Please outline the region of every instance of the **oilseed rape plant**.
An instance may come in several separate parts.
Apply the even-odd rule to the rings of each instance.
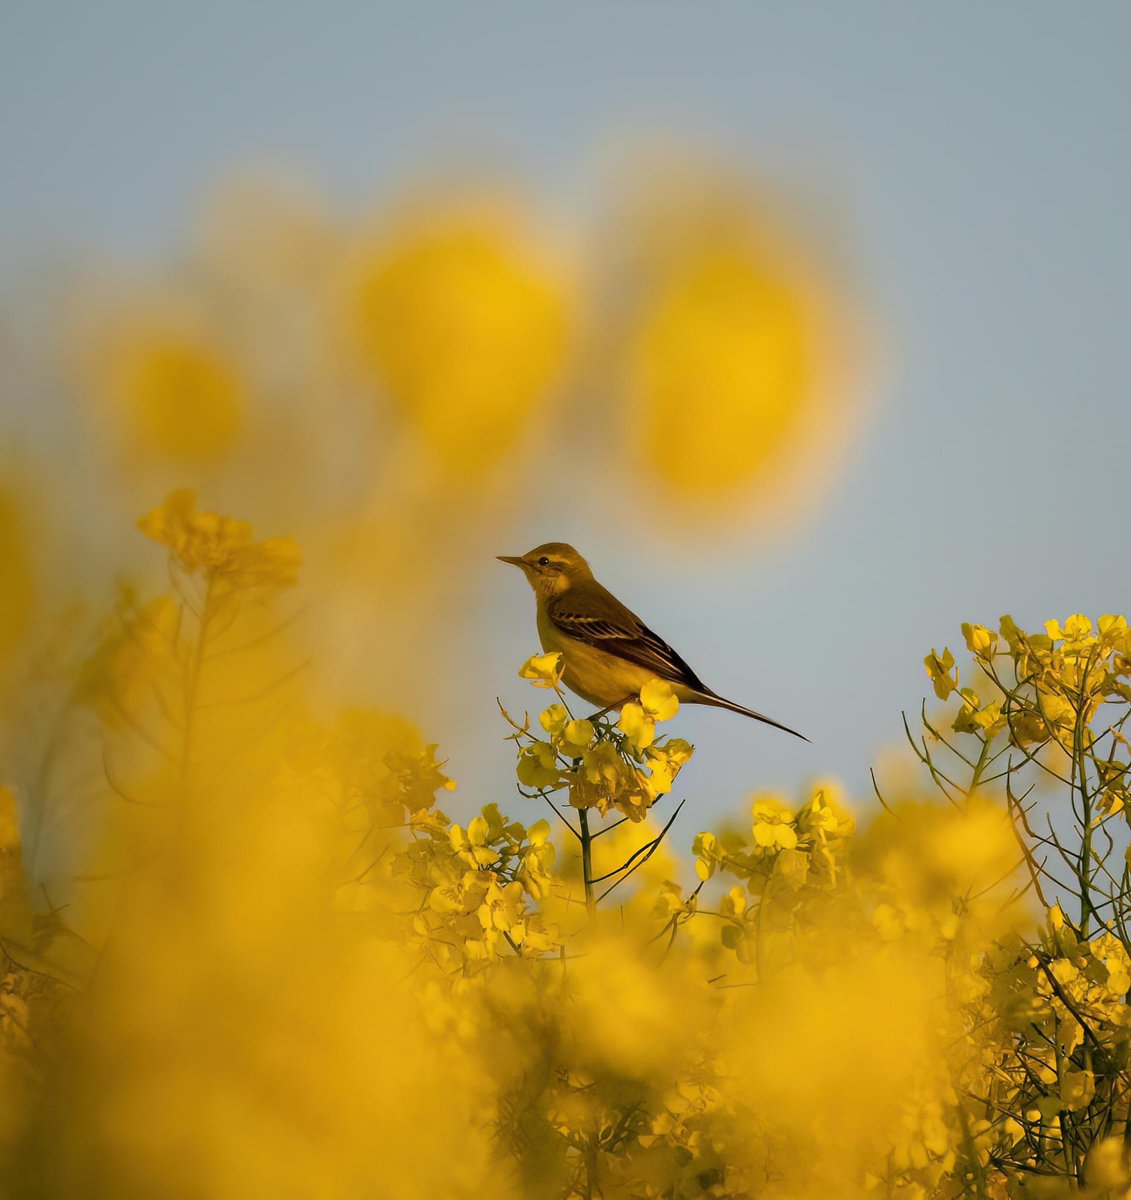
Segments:
[[[12,326],[12,383],[44,406],[5,457],[0,523],[0,1194],[15,1197],[292,1197],[511,1200],[985,1200],[1131,1197],[1131,778],[1131,633],[1120,615],[961,626],[961,640],[925,656],[932,698],[904,728],[918,774],[852,798],[831,778],[787,794],[766,790],[751,759],[749,801],[725,821],[703,818],[696,752],[670,684],[653,678],[617,709],[595,713],[565,692],[558,653],[491,667],[526,699],[498,704],[466,680],[484,665],[476,587],[515,512],[561,510],[545,445],[562,445],[590,466],[600,513],[674,552],[681,508],[770,525],[841,458],[861,414],[827,382],[842,366],[836,288],[753,193],[727,180],[669,176],[666,188],[637,187],[591,260],[510,197],[454,193],[346,219],[304,199],[236,187],[214,201],[178,261],[148,280],[99,279],[41,344]],[[501,767],[502,790],[458,766],[449,735],[482,714],[481,754]]]
[[[673,796],[694,749],[667,731],[680,707],[668,684],[654,680],[617,713],[578,714],[560,687],[560,655],[534,655],[518,671],[537,695],[553,697],[534,717],[503,712],[503,735],[514,745],[516,794],[456,823],[436,803],[454,788],[435,747],[399,715],[355,708],[316,712],[302,684],[299,638],[285,611],[302,565],[297,544],[205,509],[183,489],[140,518],[138,528],[166,557],[166,586],[152,595],[124,591],[65,702],[64,724],[81,718],[90,743],[50,747],[47,768],[89,781],[83,826],[37,884],[21,854],[25,838],[56,838],[72,810],[44,813],[38,830],[6,790],[0,831],[4,1176],[11,1194],[107,1194],[232,1196],[253,1194],[700,1197],[1128,1195],[1125,1140],[1131,1116],[1126,787],[1131,638],[1123,618],[1075,616],[1030,634],[1005,617],[997,630],[964,625],[970,668],[947,649],[925,660],[937,694],[953,707],[908,731],[939,796],[891,795],[865,820],[829,780],[796,798],[756,792],[744,820],[694,836],[689,864],[672,853],[683,834]]]

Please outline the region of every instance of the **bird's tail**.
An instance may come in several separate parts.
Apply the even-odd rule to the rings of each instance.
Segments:
[[[771,718],[722,697],[705,689],[696,696],[697,702],[726,709],[765,723],[807,742],[811,740],[799,732]]]

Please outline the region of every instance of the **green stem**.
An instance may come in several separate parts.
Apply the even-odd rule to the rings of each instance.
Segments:
[[[1084,667],[1079,690],[1076,697],[1076,708],[1073,732],[1072,763],[1070,773],[1071,782],[1079,791],[1082,809],[1082,841],[1079,859],[1080,907],[1080,928],[1082,937],[1087,938],[1089,934],[1090,918],[1094,910],[1091,894],[1093,877],[1092,850],[1093,835],[1092,820],[1093,813],[1087,778],[1087,754],[1084,744],[1084,732],[1087,722],[1087,702],[1086,685],[1093,664],[1094,650]]]
[[[183,782],[187,793],[189,787],[197,698],[209,623],[212,617],[212,575],[209,571],[206,575],[206,587],[199,618],[197,637],[191,651],[185,683],[184,700],[184,728],[182,746],[181,766]]]
[[[976,790],[980,782],[981,775],[989,759],[990,737],[984,737],[979,757],[973,769],[970,783],[967,792],[968,796],[972,795]]]
[[[593,838],[590,833],[588,821],[588,810],[584,808],[579,808],[579,824],[581,837],[582,865],[586,907],[591,916],[595,912],[596,904],[593,887],[591,856],[591,845]]]
[[[980,1200],[988,1200],[985,1170],[978,1157],[977,1148],[973,1138],[969,1123],[969,1119],[964,1104],[960,1102],[957,1109],[961,1126],[962,1137],[968,1162],[968,1168],[973,1177],[977,1195]]]
[[[595,1193],[599,1195],[597,1178],[598,1172],[598,1132],[592,1131],[587,1135],[586,1150],[586,1185],[585,1196],[586,1200],[591,1200]]]

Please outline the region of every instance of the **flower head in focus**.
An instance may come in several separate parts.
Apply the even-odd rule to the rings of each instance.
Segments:
[[[549,705],[538,718],[548,740],[536,737],[528,727],[511,721],[519,754],[515,772],[521,786],[545,794],[568,788],[570,806],[580,809],[594,808],[603,816],[614,808],[634,822],[643,821],[658,798],[670,792],[680,771],[694,753],[691,744],[680,738],[656,737],[656,723],[673,718],[680,705],[669,683],[655,678],[644,685],[637,700],[624,704],[616,724],[600,718],[576,720],[562,701]],[[562,656],[555,652],[528,659],[518,673],[536,687],[558,689],[561,680]]]
[[[564,668],[563,657],[560,652],[551,652],[543,655],[531,656],[520,668],[518,673],[521,678],[529,680],[534,686],[549,689],[555,689],[559,686]]]

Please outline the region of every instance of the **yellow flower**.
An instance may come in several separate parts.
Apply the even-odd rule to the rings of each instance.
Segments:
[[[569,721],[562,731],[558,746],[559,752],[568,758],[578,758],[591,745],[595,736],[595,729],[592,723],[585,719]]]
[[[1112,1135],[1094,1143],[1088,1153],[1085,1169],[1088,1185],[1100,1194],[1118,1195],[1119,1190],[1126,1189],[1129,1179],[1126,1147],[1122,1136]]]
[[[834,406],[827,365],[839,336],[831,316],[830,291],[766,209],[731,181],[696,173],[661,175],[625,234],[629,247],[638,240],[636,302],[626,344],[627,415],[630,444],[646,473],[681,496],[718,501],[756,485],[769,497],[841,449],[846,413]]]
[[[636,757],[640,757],[646,748],[651,745],[655,734],[655,721],[647,714],[642,706],[634,702],[623,704],[617,727],[625,734],[625,745],[627,750]]]
[[[34,607],[35,591],[30,543],[26,520],[17,503],[15,496],[0,489],[0,561],[3,565],[3,581],[0,585],[0,669],[15,649],[27,628]]]
[[[998,635],[981,625],[976,624],[962,623],[961,628],[968,650],[977,657],[988,658],[992,657],[998,643]]]
[[[648,716],[657,723],[668,720],[675,716],[679,708],[679,701],[674,693],[671,683],[655,678],[644,685],[640,693],[640,705]]]
[[[805,851],[781,843],[780,839],[775,843],[782,847],[777,855],[772,876],[781,881],[792,891],[798,891],[808,882],[810,866],[809,856]]]
[[[645,755],[649,770],[648,787],[654,796],[658,796],[670,792],[676,776],[692,755],[693,747],[683,739],[673,738],[660,745],[653,745],[647,748]]]
[[[493,466],[518,442],[536,408],[561,378],[570,337],[571,307],[562,278],[533,244],[512,212],[468,205],[421,213],[390,233],[384,243],[361,255],[355,267],[349,320],[357,358],[402,419],[445,468],[463,475],[479,475]]]
[[[1023,710],[1011,723],[1012,736],[1019,746],[1024,746],[1041,743],[1047,740],[1050,735],[1048,724],[1038,713],[1032,710]]]
[[[559,686],[564,668],[563,658],[559,651],[530,657],[520,668],[518,672],[519,676],[532,682],[534,686],[549,689],[555,689]]]
[[[945,700],[958,686],[958,672],[954,670],[955,662],[953,655],[946,647],[940,657],[934,649],[923,661],[928,675],[932,680],[935,692],[939,699]]]
[[[571,720],[568,710],[564,704],[556,703],[551,705],[540,714],[539,721],[542,727],[553,739],[560,738],[566,726]]]
[[[624,776],[625,763],[611,743],[602,741],[585,754],[581,768],[574,774],[574,781],[571,785],[571,804],[578,808],[600,805],[603,801],[607,808],[610,796],[617,791]]]
[[[1127,636],[1128,632],[1128,624],[1126,618],[1120,615],[1106,614],[1099,618],[1097,624],[1100,641],[1107,646],[1119,647]]]
[[[796,824],[806,837],[818,843],[826,843],[833,840],[845,838],[855,830],[855,821],[851,815],[843,810],[840,785],[833,782],[825,782],[815,787],[811,800],[800,809]]]
[[[1060,1092],[1060,1101],[1062,1106],[1069,1111],[1077,1111],[1087,1107],[1091,1102],[1095,1092],[1095,1078],[1092,1072],[1087,1070],[1065,1071],[1062,1077]]]
[[[498,854],[496,850],[488,841],[488,826],[484,817],[480,816],[473,819],[465,829],[456,823],[452,825],[449,832],[450,841],[453,849],[470,865],[476,867],[489,865],[497,860]]]
[[[524,931],[521,927],[525,911],[525,896],[521,884],[517,882],[508,883],[501,886],[496,881],[492,881],[487,890],[484,902],[478,910],[478,916],[485,931],[494,930],[504,933],[513,933],[517,935],[517,940],[522,940]]]
[[[720,867],[724,855],[718,839],[715,834],[709,831],[704,831],[695,836],[692,846],[692,852],[696,856],[695,869],[699,879],[705,881],[714,875],[715,871]]]
[[[1046,723],[1056,726],[1068,727],[1074,723],[1076,714],[1071,702],[1059,693],[1038,689],[1037,701],[1040,714]]]
[[[625,749],[639,761],[654,741],[656,722],[667,720],[675,715],[679,707],[679,702],[670,684],[658,679],[652,679],[640,690],[639,703],[631,702],[623,705],[617,726],[625,736]]]
[[[752,832],[755,845],[765,849],[791,849],[797,846],[798,840],[797,833],[793,823],[795,819],[793,811],[775,797],[767,796],[756,799],[753,804],[753,814],[754,820]]]
[[[991,738],[1006,728],[1007,722],[999,702],[993,702],[982,707],[973,717],[974,722],[983,732],[987,738]]]
[[[736,483],[755,471],[782,441],[807,397],[808,380],[802,327],[804,322],[797,296],[740,251],[728,250],[692,263],[673,278],[642,315],[633,345],[632,372],[636,402],[650,414],[640,425],[653,466],[683,489],[718,489]]]
[[[535,741],[520,750],[516,773],[519,780],[524,786],[536,789],[555,787],[561,782],[562,774],[557,763],[557,755],[553,745],[540,741]]]
[[[540,819],[528,828],[526,835],[531,846],[538,848],[548,845],[551,834],[551,828],[548,821],[544,819]]]
[[[1074,614],[1066,619],[1063,626],[1055,618],[1046,622],[1045,626],[1048,637],[1053,640],[1063,640],[1069,642],[1079,642],[1090,637],[1092,630],[1092,623],[1084,614]]]
[[[211,461],[227,453],[242,431],[249,389],[237,365],[215,345],[197,335],[168,328],[156,328],[127,335],[109,355],[104,385],[111,403],[119,409],[140,445],[174,459],[195,463]]]
[[[233,589],[271,590],[285,588],[295,583],[302,556],[297,545],[291,538],[275,538],[254,544],[251,524],[206,511],[197,511],[195,491],[183,489],[171,493],[161,507],[153,510],[138,521],[138,528],[148,537],[169,548],[182,568],[189,574],[201,572]]]
[[[725,916],[741,917],[747,908],[747,896],[745,890],[739,886],[734,886],[720,898],[719,909]]]
[[[988,739],[1005,729],[1007,723],[1002,711],[1000,702],[983,703],[981,699],[971,688],[961,688],[958,693],[963,702],[951,725],[956,732],[972,733],[980,729]]]
[[[582,764],[573,775],[570,787],[570,804],[577,808],[595,807],[603,814],[614,807],[635,821],[643,820],[653,799],[647,785],[647,777],[638,769],[627,763],[613,744],[607,741],[599,741],[593,748],[585,752]]]

